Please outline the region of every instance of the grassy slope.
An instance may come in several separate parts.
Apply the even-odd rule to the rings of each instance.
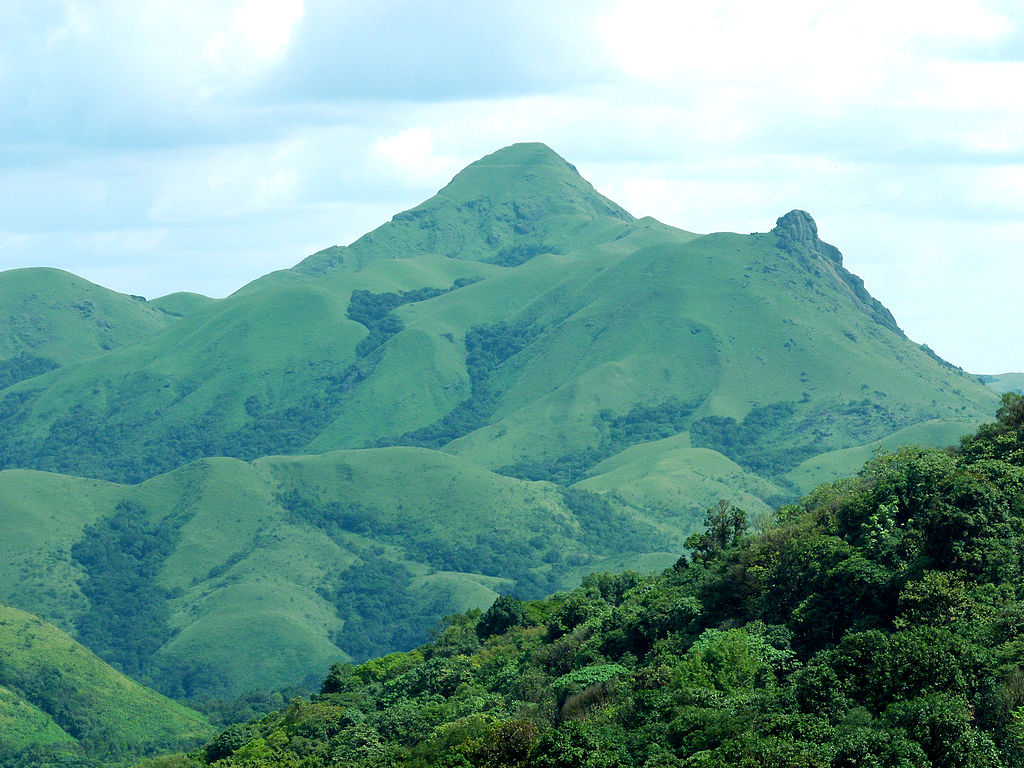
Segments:
[[[52,360],[60,365],[95,356],[138,340],[173,323],[175,318],[151,304],[101,287],[69,273],[48,267],[4,271],[0,276],[0,361],[23,353]]]
[[[821,454],[806,460],[785,475],[804,492],[808,492],[819,484],[850,476],[879,450],[893,451],[902,446],[941,446],[958,444],[961,437],[972,432],[981,424],[977,421],[949,422],[935,420],[913,425],[871,443]]]
[[[754,533],[736,524],[728,507],[721,509],[689,558],[657,576],[594,574],[575,590],[541,601],[502,600],[482,615],[453,616],[430,645],[356,666],[338,664],[324,682],[321,694],[250,723],[244,736],[236,729],[180,762],[222,767],[451,766],[546,768],[553,766],[736,766],[1008,768],[1024,765],[1019,719],[1024,695],[1019,684],[1024,552],[1023,524],[1024,398],[1008,399],[999,419],[966,439],[959,454],[910,447],[871,461],[852,478],[821,486]]]
[[[604,408],[618,414],[673,397],[698,403],[695,419],[711,415],[742,419],[753,407],[793,401],[797,410],[785,429],[772,437],[776,447],[826,453],[885,438],[896,430],[926,421],[973,422],[994,413],[995,398],[975,380],[942,364],[870,315],[828,258],[781,251],[773,234],[696,236],[646,219],[636,220],[595,192],[565,161],[537,144],[501,150],[464,170],[437,196],[345,248],[335,248],[254,282],[226,300],[205,303],[171,329],[100,359],[49,374],[12,389],[26,403],[11,403],[15,429],[6,448],[9,464],[135,481],[203,455],[227,454],[247,458],[273,452],[318,452],[366,446],[436,422],[471,393],[462,338],[474,326],[501,321],[528,323],[538,331],[531,344],[499,369],[492,379],[499,396],[491,424],[449,444],[445,449],[495,469],[527,459],[549,460],[595,446],[602,437],[594,415]],[[352,290],[382,292],[449,287],[460,279],[479,282],[396,310],[405,328],[363,361],[354,353],[367,328],[346,316]],[[532,257],[515,268],[484,263],[517,248]],[[340,395],[327,394],[352,364],[362,367]],[[867,401],[884,409],[874,413],[855,412]]]
[[[655,402],[670,393],[685,400],[700,399],[699,414],[742,418],[752,406],[808,399],[797,407],[805,433],[830,422],[818,435],[806,435],[823,451],[858,442],[855,426],[831,417],[842,407],[867,399],[883,404],[897,420],[908,424],[930,418],[961,421],[990,412],[995,401],[967,375],[940,366],[914,344],[868,317],[829,275],[813,275],[775,248],[767,236],[712,235],[681,245],[662,245],[635,252],[577,290],[573,315],[549,326],[549,332],[517,358],[516,370],[510,370],[499,421],[452,444],[448,449],[497,467],[532,453],[567,451],[597,439],[592,415],[602,407],[625,413],[632,405]],[[554,318],[566,306],[541,297],[521,312]]]
[[[72,750],[77,742],[47,714],[16,692],[0,685],[0,744],[5,750],[18,751],[34,745],[46,747],[56,746]]]
[[[37,617],[0,604],[0,706],[0,744],[12,753],[28,745],[52,745],[62,748],[81,747],[86,755],[97,760],[112,761],[181,747],[210,736],[212,729],[200,715],[122,676],[60,630]]]
[[[649,559],[641,553],[610,558],[584,542],[579,522],[555,486],[500,476],[456,457],[418,448],[391,448],[303,457],[268,457],[249,463],[228,459],[202,460],[132,487],[30,471],[0,472],[0,538],[12,567],[1,569],[0,598],[51,618],[70,631],[88,604],[78,586],[85,574],[69,552],[88,524],[112,512],[119,501],[132,500],[145,509],[151,520],[174,519],[176,544],[160,571],[160,583],[171,592],[171,635],[156,654],[158,664],[216,672],[191,693],[233,693],[320,676],[329,665],[346,655],[345,625],[323,588],[349,566],[380,558],[406,567],[412,578],[404,592],[435,621],[442,615],[489,604],[498,593],[516,589],[515,574],[485,561],[471,571],[446,569],[424,555],[423,541],[446,553],[485,538],[522,548],[521,560],[542,577],[556,568],[642,567]],[[279,494],[296,490],[321,510],[337,504],[379,511],[390,533],[380,534],[333,531],[317,522],[298,518],[281,505]],[[682,543],[678,531],[661,542],[677,552]],[[570,584],[572,573],[551,581],[553,587]],[[545,563],[546,550],[556,549],[560,557]],[[654,554],[659,566],[675,554]]]
[[[764,500],[785,493],[782,488],[749,472],[715,451],[691,446],[686,434],[632,447],[600,463],[592,470],[593,476],[576,483],[576,487],[599,493],[616,493],[646,513],[646,519],[664,529],[690,531],[702,520],[703,511],[725,497],[752,514],[762,514],[771,511]]]
[[[123,487],[102,481],[58,475],[28,470],[9,470],[0,473],[0,555],[3,566],[0,570],[0,601],[25,607],[68,630],[74,628],[74,619],[85,607],[85,601],[78,584],[80,573],[69,562],[70,546],[79,538],[84,527],[110,512],[124,492]]]
[[[216,302],[217,300],[200,294],[189,292],[177,292],[151,300],[149,304],[172,315],[183,316],[190,315]]]
[[[984,376],[980,377],[985,385],[1000,395],[1009,392],[1014,392],[1019,393],[1024,392],[1024,373],[1006,373],[998,375]]]
[[[671,437],[599,455],[577,487],[617,493],[628,514],[648,520],[678,545],[714,499],[727,494],[755,512],[825,473],[838,472],[893,433],[941,443],[996,409],[996,397],[973,378],[940,363],[879,319],[820,243],[811,238],[783,251],[775,234],[697,236],[647,219],[635,219],[595,192],[565,161],[539,145],[522,145],[497,152],[465,170],[435,197],[345,248],[332,248],[286,270],[263,277],[223,301],[168,296],[153,303],[187,316],[137,342],[11,387],[0,405],[0,447],[10,465],[148,482],[131,487],[21,472],[0,474],[0,501],[7,504],[4,522],[39,538],[0,571],[3,594],[71,629],[84,604],[68,549],[84,527],[125,499],[137,500],[155,517],[181,518],[178,545],[161,572],[167,588],[177,590],[172,613],[173,636],[160,651],[164,661],[195,660],[222,670],[232,691],[318,672],[345,647],[345,625],[323,593],[341,569],[378,557],[408,568],[426,606],[436,612],[483,603],[511,584],[482,566],[451,568],[424,560],[422,541],[457,543],[478,534],[526,546],[523,563],[546,576],[528,542],[540,529],[565,558],[558,570],[598,566],[551,485],[525,483],[485,471],[525,460],[549,460],[602,446],[610,428],[597,414],[617,416],[676,397],[696,405],[691,422],[714,415],[742,420],[754,407],[793,402],[793,415],[763,438],[771,449],[809,449],[820,456],[784,473],[760,473],[693,441],[689,424]],[[436,422],[471,393],[464,340],[469,329],[501,321],[532,326],[531,342],[491,373],[494,409],[490,424],[444,446],[445,453],[408,449],[350,451]],[[355,352],[368,329],[347,317],[352,291],[390,292],[449,288],[459,280],[477,282],[395,310],[404,328],[364,359]],[[293,520],[275,497],[297,489],[320,506],[358,504],[377,509],[401,534],[336,534]],[[327,453],[323,458],[211,459],[156,476],[202,455],[290,453]],[[569,531],[544,528],[562,519]]]

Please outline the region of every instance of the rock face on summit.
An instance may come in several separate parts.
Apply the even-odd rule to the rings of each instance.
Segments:
[[[819,242],[816,222],[808,212],[795,209],[777,219],[774,233],[788,241],[811,244]]]
[[[771,232],[776,235],[778,247],[796,257],[799,263],[814,273],[820,275],[819,266],[824,264],[851,292],[866,313],[876,321],[898,333],[903,334],[890,311],[867,291],[862,279],[845,269],[841,253],[838,248],[819,239],[816,222],[808,212],[796,209],[777,219],[776,226]]]
[[[814,254],[826,257],[838,265],[842,264],[841,254],[837,248],[822,241],[818,238],[818,232],[816,223],[810,214],[801,210],[794,210],[777,219],[776,226],[772,231],[778,238],[780,248],[791,252],[802,253],[809,251]]]

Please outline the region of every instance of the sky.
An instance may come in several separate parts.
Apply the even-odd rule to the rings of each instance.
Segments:
[[[770,230],[779,216],[796,207],[812,212],[821,238],[841,248],[846,264],[892,312],[908,336],[973,373],[1024,371],[1019,318],[1024,287],[1024,9],[1018,0],[702,0],[520,0],[509,2],[393,0],[4,0],[0,7],[0,269],[54,265],[117,291],[154,297],[181,290],[223,297],[260,275],[293,265],[312,252],[356,238],[431,195],[472,160],[517,141],[542,141],[575,165],[600,191],[631,211],[695,232]]]

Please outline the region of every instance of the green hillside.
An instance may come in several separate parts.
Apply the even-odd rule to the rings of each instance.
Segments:
[[[0,272],[0,390],[17,382],[69,363],[96,356],[138,340],[171,324],[175,318],[140,298],[119,294],[57,269],[32,268]]]
[[[44,765],[91,766],[119,765],[142,756],[191,746],[210,736],[212,729],[202,716],[124,677],[55,627],[30,614],[0,604],[0,766],[16,768]]]
[[[188,292],[177,292],[151,300],[149,304],[171,315],[178,316],[184,316],[193,314],[215,303],[218,301],[200,294]]]
[[[1008,396],[994,424],[987,424],[955,450],[908,448],[877,454],[855,477],[820,486],[755,532],[728,503],[707,511],[707,530],[691,539],[692,552],[659,575],[593,573],[577,588],[537,602],[502,596],[484,612],[472,611],[447,619],[429,644],[357,665],[333,665],[317,696],[225,731],[192,753],[166,758],[176,768],[268,768],[284,766],[386,768],[665,768],[1018,768],[1024,764],[1021,718],[1024,711],[1024,599],[1024,397]]]
[[[500,591],[540,598],[599,567],[657,568],[676,558],[708,507],[727,497],[759,517],[824,480],[852,473],[877,446],[910,440],[930,445],[950,443],[996,412],[996,394],[904,335],[890,315],[843,266],[840,252],[820,239],[809,213],[790,211],[769,233],[699,235],[629,214],[596,192],[571,165],[542,144],[508,146],[467,167],[434,197],[345,247],[329,248],[220,300],[178,293],[148,303],[110,293],[109,300],[139,313],[136,327],[104,309],[110,328],[136,328],[105,350],[60,358],[40,341],[36,347],[63,365],[0,388],[0,598],[54,622],[129,674],[173,696],[225,695],[309,679],[338,657],[358,659],[423,642],[438,616],[489,603]],[[102,326],[49,305],[39,289],[18,318],[35,312],[71,323],[48,343]],[[74,291],[93,289],[62,273],[28,271]]]
[[[1009,392],[1021,393],[1024,392],[1024,373],[1007,373],[996,375],[984,375],[979,377],[981,381],[999,395]]]
[[[498,475],[457,457],[418,448],[387,448],[298,457],[267,457],[248,463],[232,459],[201,460],[133,487],[20,469],[0,473],[0,559],[0,597],[52,620],[123,671],[172,696],[220,696],[314,679],[337,658],[363,658],[422,642],[442,615],[488,605],[500,591],[539,597],[574,583],[584,572],[603,567],[664,567],[684,545],[681,529],[614,499]]]
[[[200,302],[172,327],[137,343],[10,387],[0,401],[3,465],[136,482],[206,455],[250,459],[273,453],[311,453],[389,445],[413,445],[450,452],[507,474],[569,484],[591,477],[599,463],[634,445],[680,435],[696,448],[713,450],[764,482],[746,481],[766,506],[799,491],[786,474],[813,456],[865,445],[922,422],[974,425],[994,412],[995,396],[977,381],[905,338],[890,315],[843,266],[838,250],[818,239],[812,218],[799,210],[785,215],[771,233],[694,235],[645,218],[637,220],[598,194],[571,166],[541,144],[508,147],[471,165],[434,197],[345,248],[332,248],[255,282],[225,300]],[[641,474],[630,482],[654,487]]]

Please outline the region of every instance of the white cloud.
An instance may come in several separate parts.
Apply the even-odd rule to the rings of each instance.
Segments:
[[[915,337],[970,368],[1024,367],[1009,320],[1019,290],[1005,269],[1024,250],[1024,43],[1024,16],[1016,0],[935,0],[927,6],[883,0],[794,0],[781,5],[745,0],[675,3],[664,0],[527,0],[514,4],[388,0],[367,4],[317,0],[6,0],[0,51],[0,267],[53,263],[126,291],[153,295],[183,288],[220,294],[328,244],[345,243],[440,189],[461,166],[505,144],[541,140],[573,162],[597,188],[633,212],[697,231],[767,229],[790,207],[805,208]],[[978,319],[972,344],[934,314],[936,305]],[[982,354],[1003,355],[1005,366],[982,363]]]
[[[229,86],[237,86],[239,81],[254,77],[280,61],[286,53],[296,26],[303,18],[305,7],[303,0],[246,0],[233,6],[217,25],[218,29],[206,43],[199,58],[205,71],[202,79],[208,82],[203,94],[208,97]]]
[[[416,126],[393,135],[380,138],[374,141],[370,148],[371,162],[376,166],[393,177],[397,185],[411,185],[418,186],[434,184],[446,175],[453,175],[461,168],[461,163],[451,158],[438,156],[435,152],[431,128],[427,126]]]
[[[298,170],[291,161],[302,149],[301,142],[290,142],[278,145],[248,145],[199,151],[185,161],[163,170],[159,186],[149,210],[149,216],[153,221],[163,223],[209,221],[220,221],[289,207],[297,202],[300,182]]]

